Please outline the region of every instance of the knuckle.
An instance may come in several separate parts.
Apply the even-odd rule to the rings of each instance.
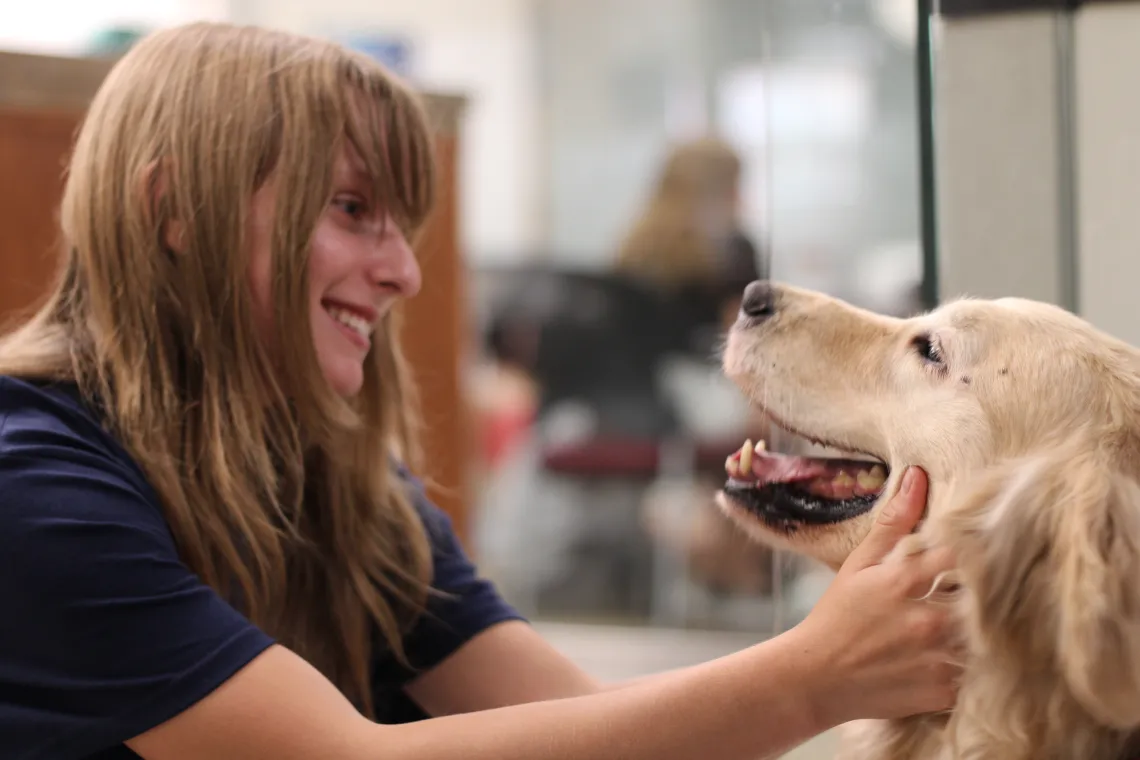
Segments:
[[[905,536],[896,544],[895,551],[897,555],[907,557],[914,557],[922,554],[928,550],[928,543],[924,535],[915,533]]]
[[[933,669],[935,678],[937,682],[949,688],[953,688],[953,685],[956,679],[956,672],[950,663],[943,661],[935,662]]]
[[[921,574],[915,563],[907,561],[899,561],[892,566],[892,589],[899,597],[909,597],[921,579]]]
[[[957,565],[957,558],[954,552],[951,548],[942,546],[935,549],[931,552],[930,559],[933,565],[941,571],[947,571],[955,569]]]
[[[928,646],[940,640],[945,627],[945,614],[935,609],[923,609],[912,617],[910,623],[910,634],[913,640],[924,646]]]

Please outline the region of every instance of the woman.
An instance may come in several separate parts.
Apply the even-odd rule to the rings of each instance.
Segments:
[[[248,28],[200,23],[148,36],[117,64],[93,102],[72,156],[61,213],[66,263],[51,298],[29,322],[0,342],[0,700],[0,743],[7,758],[192,760],[212,758],[611,758],[755,757],[785,747],[849,718],[945,709],[953,698],[940,609],[916,600],[946,562],[930,556],[892,566],[874,564],[920,512],[924,487],[918,475],[895,525],[884,525],[843,571],[830,595],[797,630],[721,661],[625,688],[601,686],[551,649],[473,571],[441,513],[426,502],[399,462],[416,462],[413,395],[398,343],[398,303],[420,288],[420,272],[408,243],[429,210],[433,190],[427,126],[414,97],[374,64],[328,43]],[[435,719],[392,725],[391,700],[404,692]]]

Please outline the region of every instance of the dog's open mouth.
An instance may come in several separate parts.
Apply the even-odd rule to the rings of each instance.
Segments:
[[[823,458],[791,456],[768,452],[762,441],[756,446],[747,440],[742,448],[728,458],[725,462],[727,481],[723,492],[738,505],[771,526],[785,530],[792,530],[799,525],[820,525],[844,521],[869,511],[883,490],[889,470],[883,463],[850,458]]]

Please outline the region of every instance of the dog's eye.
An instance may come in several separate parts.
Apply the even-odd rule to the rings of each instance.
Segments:
[[[943,365],[943,358],[939,343],[934,337],[928,334],[923,334],[915,337],[912,341],[912,346],[921,359],[930,364],[939,365]]]

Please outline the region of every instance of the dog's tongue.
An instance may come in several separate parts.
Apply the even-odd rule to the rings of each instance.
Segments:
[[[747,440],[743,447],[726,460],[726,473],[731,481],[758,487],[771,484],[807,483],[811,491],[822,495],[838,497],[873,494],[881,490],[886,478],[885,468],[880,464],[859,460],[789,456],[767,452],[763,440],[755,446]]]
[[[735,480],[746,481],[754,481],[758,484],[787,483],[829,476],[833,473],[834,468],[830,466],[829,460],[805,457],[783,455],[767,452],[762,441],[754,447],[750,441],[726,460],[726,473]]]

